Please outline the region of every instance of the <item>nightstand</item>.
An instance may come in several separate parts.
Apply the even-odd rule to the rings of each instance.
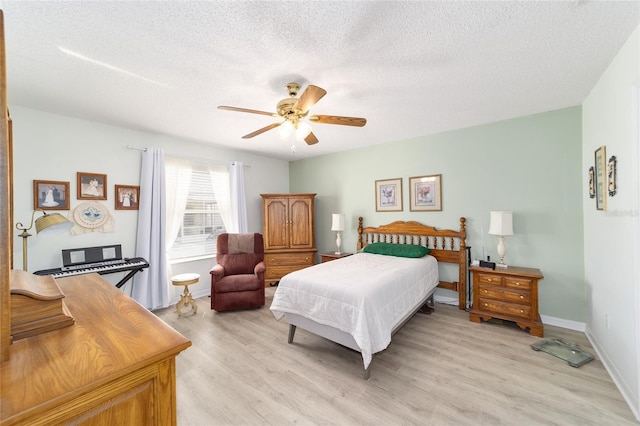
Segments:
[[[323,263],[352,255],[354,253],[346,253],[336,254],[332,252],[330,253],[321,253],[320,255],[321,259],[321,263]]]
[[[491,269],[472,266],[468,269],[473,273],[473,304],[469,316],[470,321],[478,323],[496,318],[514,322],[522,329],[537,337],[543,337],[544,332],[538,309],[538,281],[544,278],[539,269],[511,266],[504,268]]]

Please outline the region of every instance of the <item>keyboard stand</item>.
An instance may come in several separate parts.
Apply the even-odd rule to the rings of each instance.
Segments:
[[[128,281],[138,272],[143,270],[146,266],[141,266],[137,268],[132,270],[119,281],[116,285],[117,288],[120,288]]]

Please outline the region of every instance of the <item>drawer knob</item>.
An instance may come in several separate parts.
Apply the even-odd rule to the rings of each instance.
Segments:
[[[484,306],[486,307],[489,305],[486,303],[484,303]]]
[[[490,278],[488,278],[487,281],[490,282],[493,280]]]
[[[518,296],[521,298],[519,299],[524,299],[524,296],[522,295]]]
[[[489,292],[485,289],[483,289],[483,292],[486,294]]]
[[[520,313],[524,313],[524,309],[523,311],[521,308]]]
[[[520,286],[520,283],[519,282],[515,282],[515,283],[516,286]]]

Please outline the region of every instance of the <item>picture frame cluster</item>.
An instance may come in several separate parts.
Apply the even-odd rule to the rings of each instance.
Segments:
[[[33,180],[33,189],[34,209],[51,210],[70,210],[70,182],[46,180]],[[84,172],[77,172],[76,181],[76,198],[79,200],[107,200],[107,174]],[[114,185],[114,206],[115,210],[138,210],[140,199],[140,187],[136,185]]]
[[[409,177],[410,205],[410,211],[442,211],[442,174]],[[392,179],[376,180],[375,185],[376,207],[376,212],[392,212],[403,211],[403,195],[402,178],[394,178]]]

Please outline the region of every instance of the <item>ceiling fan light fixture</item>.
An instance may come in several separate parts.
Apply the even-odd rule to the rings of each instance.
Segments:
[[[310,125],[305,122],[298,122],[296,126],[296,139],[300,141],[304,140],[311,132],[312,130],[310,126]]]
[[[288,120],[285,121],[285,122],[281,124],[278,130],[278,135],[280,139],[284,140],[288,140],[293,130],[293,124]]]

